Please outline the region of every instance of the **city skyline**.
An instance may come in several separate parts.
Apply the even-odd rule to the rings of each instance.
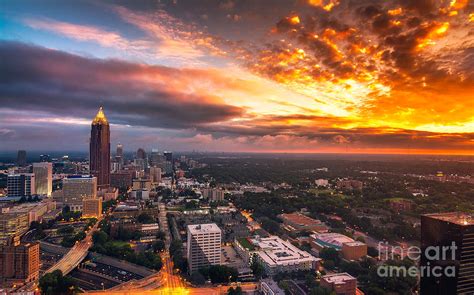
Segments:
[[[349,153],[474,154],[473,67],[472,61],[474,5],[468,1],[387,1],[381,4],[375,1],[262,1],[258,3],[209,0],[198,5],[192,1],[94,2],[78,1],[66,6],[54,2],[10,1],[0,13],[0,54],[5,61],[0,78],[0,136],[3,140],[0,151],[87,151],[90,119],[101,104],[106,109],[112,129],[111,146],[122,143],[127,151],[143,148],[179,151],[309,153]]]

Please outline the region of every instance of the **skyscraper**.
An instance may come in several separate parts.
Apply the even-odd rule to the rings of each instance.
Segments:
[[[123,152],[123,145],[119,143],[116,148],[116,154],[115,159],[118,164],[119,162],[119,166],[121,166],[122,165],[124,161]]]
[[[24,150],[19,150],[17,154],[17,165],[21,167],[26,166],[27,161],[26,156],[26,151]]]
[[[39,161],[42,162],[51,162],[51,156],[47,154],[41,154],[39,158]]]
[[[90,151],[90,171],[93,176],[97,177],[97,182],[98,188],[107,188],[110,184],[110,131],[109,124],[101,106],[96,116],[93,120],[91,126]]]
[[[8,196],[15,197],[28,197],[36,194],[35,183],[35,175],[32,173],[23,173],[19,174],[14,174],[8,175],[7,180],[7,184]]]
[[[421,271],[420,290],[420,295],[429,295],[474,294],[474,220],[472,216],[463,213],[456,212],[452,213],[443,213],[424,215],[421,216],[421,250],[420,269],[425,269],[425,272]]]
[[[116,148],[116,156],[123,157],[123,145],[119,143]]]
[[[143,148],[139,148],[137,151],[136,158],[139,159],[145,159],[146,157],[146,153],[144,149]]]
[[[39,163],[33,163],[33,172],[35,175],[35,184],[36,194],[43,195],[50,197],[52,192],[52,163],[46,162],[41,162]]]
[[[164,153],[163,153],[165,157],[166,161],[172,162],[173,161],[173,157],[172,152],[168,151],[164,151]]]

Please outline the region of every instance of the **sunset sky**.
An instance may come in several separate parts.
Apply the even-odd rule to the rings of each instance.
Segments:
[[[178,151],[285,152],[414,153],[474,154],[474,5],[473,1],[399,0],[380,1],[374,0],[242,0],[69,1],[10,1],[0,3],[0,152],[19,149],[87,151],[91,121],[102,104],[111,125],[112,146],[121,142],[128,151],[139,147]]]

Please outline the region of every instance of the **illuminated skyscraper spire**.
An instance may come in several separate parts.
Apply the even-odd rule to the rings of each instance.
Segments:
[[[108,121],[101,106],[97,114],[93,120],[91,126],[90,151],[90,173],[97,178],[97,184],[99,189],[108,187],[110,184],[110,129]]]
[[[93,120],[92,124],[108,124],[108,121],[103,111],[103,107],[101,105],[97,114]]]

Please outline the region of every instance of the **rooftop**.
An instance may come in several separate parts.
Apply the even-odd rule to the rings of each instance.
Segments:
[[[267,264],[271,266],[282,265],[291,265],[303,262],[312,261],[318,261],[319,259],[314,257],[308,253],[301,250],[287,241],[283,240],[277,236],[271,236],[267,238],[257,238],[251,239],[252,244],[261,249],[258,254],[262,260],[264,260]]]
[[[350,242],[344,243],[345,245],[352,246],[360,246],[365,245],[365,243],[358,241],[353,241],[355,242]]]
[[[338,273],[334,274],[331,274],[323,276],[322,279],[332,284],[343,284],[351,280],[356,280],[354,277],[347,273]]]
[[[214,223],[210,223],[212,224],[200,224],[188,225],[187,227],[188,229],[192,234],[209,233],[221,232],[221,229]]]
[[[355,242],[353,239],[347,236],[337,233],[322,233],[320,234],[315,234],[311,235],[311,237],[316,240],[315,241],[323,246],[328,247],[332,247],[341,248],[344,243],[348,243]]]
[[[94,177],[91,175],[69,175],[64,179],[90,179]]]
[[[435,219],[452,223],[463,226],[474,225],[474,217],[473,215],[461,212],[451,212],[447,213],[439,213],[429,214],[423,215],[434,219]]]
[[[300,225],[318,225],[322,223],[320,222],[322,221],[311,218],[299,213],[291,213],[287,214],[281,214],[280,217],[289,221]]]

